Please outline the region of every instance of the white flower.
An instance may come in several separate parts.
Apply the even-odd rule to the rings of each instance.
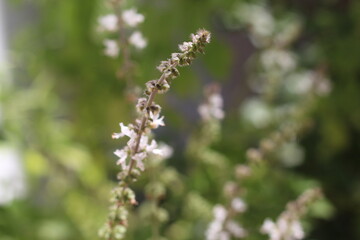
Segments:
[[[142,49],[146,47],[147,43],[146,39],[143,36],[141,32],[137,31],[134,31],[129,38],[129,43],[133,45],[135,47],[139,49]]]
[[[209,98],[209,102],[213,107],[222,108],[223,106],[223,100],[220,94],[212,94]]]
[[[164,143],[160,143],[158,149],[156,149],[153,151],[154,153],[159,155],[164,159],[170,158],[171,157],[173,153],[173,149],[168,145]],[[157,151],[156,153],[154,152]]]
[[[120,50],[118,45],[116,41],[114,40],[105,39],[103,42],[103,43],[105,47],[104,54],[107,56],[114,58],[118,56]]]
[[[208,97],[208,103],[203,104],[199,106],[198,111],[203,120],[209,120],[213,118],[216,119],[220,120],[224,118],[224,112],[222,108],[223,106],[223,100],[220,94],[215,93]]]
[[[117,30],[118,26],[118,19],[116,15],[114,14],[109,14],[99,18],[98,21],[99,24],[101,29],[103,30],[110,31],[112,32]]]
[[[19,152],[15,149],[9,146],[1,145],[0,148],[0,205],[7,204],[18,198],[22,197],[25,193],[26,189],[25,182],[25,178]]]
[[[227,210],[221,205],[217,204],[213,209],[213,212],[215,219],[221,222],[225,220],[227,216]]]
[[[285,82],[285,86],[286,90],[292,94],[297,94],[301,95],[309,93],[309,91],[313,88],[314,84],[315,76],[313,72],[311,71],[306,71],[304,72],[294,73],[290,75],[286,81]]]
[[[151,153],[155,153],[156,154],[155,152],[157,152],[157,149],[156,149],[158,145],[157,146],[157,142],[153,139],[150,144],[149,143],[146,147],[146,151]]]
[[[125,10],[122,14],[122,18],[125,23],[131,27],[134,27],[140,23],[144,21],[144,16],[141,14],[136,12],[138,11],[134,8],[131,9]]]
[[[301,225],[299,221],[293,221],[290,226],[292,234],[295,239],[303,239],[305,236],[305,234]]]
[[[249,122],[257,128],[263,128],[267,126],[272,120],[272,115],[271,110],[268,105],[264,102],[260,100],[254,99],[250,99],[245,102],[241,110],[241,114],[245,120]]]
[[[193,46],[193,42],[182,42],[184,43],[179,45],[179,49],[183,52],[189,51],[192,47]]]
[[[305,153],[301,146],[295,142],[287,142],[289,143],[284,143],[278,151],[279,153],[279,157],[282,163],[287,167],[294,167],[299,165],[303,162],[305,157]]]
[[[276,225],[273,221],[269,219],[265,219],[265,220],[262,226],[261,227],[260,231],[265,234],[268,234],[270,236],[270,240],[280,240],[281,235]]]
[[[274,70],[279,70],[283,72],[288,72],[292,70],[296,67],[297,62],[294,54],[288,51],[277,49],[270,49],[263,52],[260,57],[260,60],[263,66],[267,71]]]
[[[236,211],[237,212],[244,212],[246,210],[247,206],[246,204],[242,199],[238,198],[234,198],[231,203],[231,205],[232,209]]]
[[[151,128],[155,129],[159,127],[160,126],[165,126],[163,119],[164,119],[164,116],[160,117],[159,113],[155,115],[151,112],[150,111],[151,125],[150,123]]]
[[[112,138],[116,139],[120,138],[124,136],[128,136],[130,138],[135,138],[136,136],[136,135],[135,131],[126,126],[121,122],[122,123],[119,123],[121,130],[121,132],[119,133],[113,133]]]
[[[226,227],[229,232],[235,237],[238,238],[242,238],[246,236],[247,234],[244,228],[238,224],[234,221],[229,221],[226,223]]]
[[[281,233],[279,234],[285,235],[287,233],[289,225],[288,227],[288,221],[285,219],[281,217],[279,218],[278,219],[276,223],[278,230]]]
[[[178,53],[172,53],[171,55],[171,59],[175,62],[179,62],[180,60],[179,56],[181,55]]]
[[[305,235],[301,225],[299,221],[297,220],[290,220],[285,216],[284,215],[279,217],[276,223],[269,219],[266,219],[263,224],[260,231],[270,236],[270,240],[278,240],[282,239],[287,240],[299,240],[303,239]]]
[[[120,158],[119,159],[117,162],[118,165],[121,165],[123,170],[126,169],[126,160],[128,156],[128,154],[125,150],[121,149],[122,150],[117,150],[113,153]]]
[[[214,221],[210,223],[205,233],[206,239],[207,240],[218,240],[218,236],[222,229],[222,223],[218,222],[219,221]]]
[[[145,168],[144,165],[143,161],[147,156],[146,152],[141,152],[136,154],[131,158],[136,161],[137,166],[140,170],[144,171]]]
[[[274,33],[275,23],[274,19],[270,12],[263,6],[259,4],[255,5],[256,4],[240,4],[240,8],[237,12],[237,17],[245,23],[250,26],[250,30],[256,43],[259,43],[269,37]]]
[[[144,135],[142,135],[140,139],[139,146],[139,151],[141,151],[146,150],[146,149],[148,146],[148,140],[149,140],[148,136]]]

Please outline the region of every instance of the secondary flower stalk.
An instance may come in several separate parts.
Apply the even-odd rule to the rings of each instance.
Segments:
[[[141,32],[138,28],[138,25],[144,22],[145,17],[140,13],[138,13],[136,8],[125,9],[124,6],[125,2],[121,0],[110,1],[112,10],[109,14],[99,17],[98,21],[99,27],[98,29],[106,35],[106,37],[103,41],[104,47],[104,54],[109,57],[120,60],[121,62],[117,71],[117,77],[122,80],[126,80],[126,86],[127,98],[134,103],[139,95],[137,86],[134,85],[133,77],[134,78],[135,63],[132,58],[133,50],[141,50],[145,48],[147,44],[147,40],[143,36]]]
[[[278,218],[276,222],[266,218],[260,230],[263,233],[268,235],[270,240],[300,240],[304,238],[305,234],[300,222],[301,217],[305,214],[311,204],[317,200],[322,197],[322,191],[318,188],[313,188],[315,189],[310,189],[304,192],[299,198],[294,201],[287,204],[286,209]]]

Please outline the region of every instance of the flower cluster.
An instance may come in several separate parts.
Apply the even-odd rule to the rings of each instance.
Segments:
[[[246,237],[248,234],[246,230],[239,224],[233,220],[238,214],[245,212],[247,208],[247,204],[239,197],[240,189],[239,185],[236,182],[230,181],[224,185],[224,196],[228,199],[228,203],[226,207],[222,205],[218,204],[213,208],[213,213],[214,219],[209,225],[205,233],[206,240],[228,240],[234,238],[238,239]],[[251,175],[251,168],[245,165],[237,165],[235,168],[235,175],[238,180],[243,180]]]
[[[145,98],[139,98],[136,106],[139,116],[133,124],[124,125],[120,123],[121,132],[112,134],[112,137],[116,139],[124,137],[128,137],[129,139],[124,147],[115,151],[115,155],[120,159],[116,163],[121,165],[122,171],[118,174],[119,184],[113,192],[114,196],[108,220],[100,231],[100,235],[107,239],[122,239],[125,235],[127,224],[128,207],[136,204],[135,195],[128,186],[132,181],[136,181],[141,172],[145,170],[144,160],[152,154],[161,155],[166,154],[159,147],[154,139],[150,140],[150,131],[164,125],[163,116],[160,115],[161,111],[161,107],[153,101],[157,93],[165,93],[169,88],[172,79],[176,78],[179,74],[177,67],[189,65],[196,56],[197,53],[203,53],[205,44],[210,42],[210,33],[202,29],[195,34],[191,35],[191,42],[186,42],[179,46],[181,53],[173,53],[171,58],[162,62],[158,68],[162,75],[158,80],[152,80],[146,83]],[[184,48],[185,45],[189,47]]]
[[[221,95],[220,94],[220,90],[218,86],[214,84],[207,87],[205,93],[206,97],[206,101],[202,104],[199,106],[198,111],[201,117],[204,121],[209,121],[213,119],[220,120],[222,120],[224,117],[223,104],[223,100]]]
[[[230,240],[232,237],[237,238],[244,238],[247,234],[244,228],[236,222],[232,220],[228,220],[229,212],[224,206],[220,205],[216,205],[213,210],[214,220],[210,223],[206,232],[206,240]],[[239,198],[234,199],[234,204],[237,209],[232,209],[242,213],[246,208],[244,202]]]
[[[114,8],[119,10],[117,14],[112,13],[102,16],[98,20],[99,30],[103,32],[112,33],[118,32],[120,35],[119,39],[104,39],[103,43],[105,47],[104,54],[110,57],[114,58],[118,57],[121,48],[127,48],[128,43],[138,49],[142,49],[146,47],[147,43],[142,34],[139,30],[133,30],[136,26],[144,21],[144,16],[138,12],[135,8],[123,10],[116,5],[120,3],[114,3]],[[131,35],[126,37],[128,29],[131,29]]]
[[[328,95],[331,91],[332,87],[330,80],[325,77],[322,70],[314,71],[309,70],[305,71],[306,70],[302,71],[296,72],[290,74],[287,78],[285,83],[285,87],[288,92],[295,95],[303,96],[307,94],[312,93],[318,96],[324,96]]]
[[[310,204],[311,204],[322,196],[320,189],[316,188],[314,189],[310,189],[304,192],[298,199],[293,202],[288,203],[286,209],[278,218],[275,222],[270,219],[266,219],[263,224],[260,230],[263,233],[268,235],[271,240],[299,240],[304,238],[305,234],[300,222],[300,218],[305,214]]]

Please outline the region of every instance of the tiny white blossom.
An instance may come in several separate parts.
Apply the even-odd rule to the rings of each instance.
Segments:
[[[175,62],[179,62],[180,61],[179,54],[180,53],[172,53],[171,55],[171,59]]]
[[[240,8],[237,12],[237,17],[245,23],[250,26],[250,31],[252,34],[251,38],[255,45],[263,45],[266,41],[266,39],[270,37],[274,33],[275,25],[275,21],[273,17],[269,11],[263,6],[259,4],[240,4]]]
[[[136,12],[138,11],[134,8],[126,10],[122,13],[122,18],[125,23],[131,27],[134,27],[140,23],[142,23],[144,20],[144,16],[141,14]]]
[[[203,120],[209,120],[213,118],[218,119],[220,120],[224,118],[224,112],[222,108],[223,106],[223,102],[222,98],[220,94],[215,93],[208,97],[208,103],[205,103],[199,106],[198,111]]]
[[[245,202],[243,200],[239,198],[234,198],[231,203],[231,206],[234,211],[239,212],[244,212],[246,210],[247,206]]]
[[[120,158],[119,159],[117,162],[117,164],[122,166],[122,169],[125,169],[126,167],[126,160],[128,156],[128,154],[125,150],[121,149],[122,150],[117,150],[113,153]]]
[[[135,131],[126,126],[121,122],[122,123],[119,123],[121,130],[121,132],[119,133],[113,133],[112,138],[116,139],[120,138],[124,136],[128,136],[130,138],[135,138],[136,136],[136,135]]]
[[[210,223],[205,233],[206,239],[209,240],[217,240],[217,236],[221,231],[222,227],[222,223],[217,221],[214,221]]]
[[[242,107],[241,112],[242,117],[248,122],[252,124],[254,127],[259,128],[263,128],[267,126],[271,123],[273,117],[272,114],[270,107],[264,101],[256,99],[250,99],[245,102]]]
[[[143,36],[141,32],[138,31],[134,31],[129,38],[129,43],[131,44],[138,49],[142,49],[146,47],[147,43],[146,39]]]
[[[140,170],[144,171],[145,167],[144,166],[143,160],[145,159],[147,155],[146,152],[141,152],[136,154],[131,158],[134,159],[136,162],[137,166]]]
[[[158,149],[155,149],[153,152],[156,154],[161,155],[162,158],[166,159],[171,157],[173,153],[173,149],[168,145],[163,143],[160,143]],[[157,151],[156,153],[154,152]]]
[[[152,151],[156,150],[157,146],[158,146],[156,141],[153,139],[150,144],[149,143],[146,147],[146,151],[149,152],[154,152]]]
[[[266,233],[270,233],[268,232],[274,231],[272,230],[276,228],[276,227],[275,223],[271,220],[269,219],[265,219],[265,220],[262,226],[261,227],[261,232]]]
[[[220,94],[212,94],[209,98],[209,103],[213,106],[218,108],[222,108],[223,106],[223,100]]]
[[[144,135],[142,135],[140,139],[139,146],[139,151],[147,150],[146,149],[146,148],[148,145],[148,140],[149,140],[148,136]],[[136,138],[133,139],[136,140]]]
[[[244,228],[234,221],[229,221],[226,223],[226,227],[229,232],[235,237],[238,238],[242,238],[246,236],[247,234]]]
[[[118,45],[116,41],[114,40],[105,39],[103,42],[103,43],[105,47],[104,53],[105,55],[110,57],[115,58],[118,56],[120,50]]]
[[[117,30],[118,28],[118,19],[116,15],[114,14],[110,14],[103,16],[98,19],[98,23],[99,23],[101,31],[102,30],[110,31],[112,32]]]
[[[179,45],[179,49],[183,52],[189,51],[193,46],[193,42],[184,42],[184,43]]]
[[[150,118],[152,119],[151,124],[150,123],[151,128],[155,129],[159,127],[160,126],[165,126],[163,119],[164,119],[164,116],[160,117],[159,113],[154,115],[151,111],[150,114]]]
[[[266,219],[263,224],[260,230],[261,232],[269,235],[270,239],[271,240],[278,240],[282,239],[287,240],[299,240],[303,239],[305,235],[301,225],[299,221],[297,220],[291,220],[286,217],[286,215],[284,215],[279,217],[276,223],[269,219]]]
[[[299,221],[293,221],[291,225],[291,229],[292,235],[293,235],[295,239],[303,239],[305,236],[305,234],[301,225]]]
[[[226,219],[227,215],[227,210],[221,205],[217,204],[213,209],[213,213],[216,220],[217,219],[219,221],[224,221]]]
[[[270,49],[263,52],[260,57],[260,60],[264,68],[269,71],[270,70],[280,70],[284,72],[288,72],[292,70],[296,67],[297,62],[294,54],[288,51],[277,49]]]
[[[288,220],[285,219],[281,217],[279,219],[278,217],[277,223],[276,221],[277,227],[280,233],[284,235],[287,231],[289,227]]]
[[[286,90],[292,94],[297,94],[299,95],[306,94],[312,89],[314,84],[315,74],[311,71],[303,71],[305,72],[294,73],[290,74],[285,82],[285,86]]]

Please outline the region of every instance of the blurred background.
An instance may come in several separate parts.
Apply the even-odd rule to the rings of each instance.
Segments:
[[[235,165],[248,162],[250,148],[257,148],[260,142],[290,120],[302,127],[268,156],[268,163],[257,167],[253,172],[253,178],[243,184],[249,208],[240,220],[252,235],[245,239],[268,239],[257,231],[265,218],[278,216],[287,202],[294,199],[307,187],[321,186],[326,197],[311,213],[311,218],[303,221],[309,239],[320,240],[342,239],[353,240],[360,239],[360,45],[360,2],[355,0],[276,0],[272,1],[214,0],[127,0],[124,8],[135,8],[146,18],[139,27],[147,42],[147,47],[142,50],[130,49],[133,63],[133,84],[143,87],[145,82],[160,77],[155,67],[177,49],[178,44],[188,39],[189,34],[200,28],[205,28],[212,32],[212,41],[206,49],[206,54],[199,56],[192,66],[180,69],[180,75],[168,93],[157,98],[162,107],[167,126],[155,131],[156,138],[174,148],[173,156],[164,163],[165,170],[158,174],[168,176],[176,183],[165,187],[165,196],[160,203],[168,215],[159,228],[162,235],[170,239],[203,239],[207,223],[211,221],[211,206],[223,200],[222,187],[232,173]],[[97,231],[106,219],[110,189],[116,184],[116,176],[119,169],[113,151],[124,144],[111,138],[111,133],[119,131],[119,122],[130,123],[134,118],[134,106],[126,92],[128,83],[116,72],[123,62],[121,58],[110,58],[104,55],[104,34],[98,31],[98,18],[112,11],[105,0],[74,1],[70,0],[0,0],[0,240],[31,239],[57,240],[64,239],[98,239]],[[203,102],[205,86],[215,82],[221,87],[225,116],[220,125],[214,128],[214,141],[206,142],[206,154],[195,152],[197,139],[206,138],[201,130],[203,125],[197,108]],[[138,206],[131,217],[128,239],[149,239],[151,235],[151,223],[141,220],[144,214]],[[143,189],[149,176],[145,176],[134,186],[140,204],[147,199]],[[306,78],[320,79],[314,94],[310,95]]]

